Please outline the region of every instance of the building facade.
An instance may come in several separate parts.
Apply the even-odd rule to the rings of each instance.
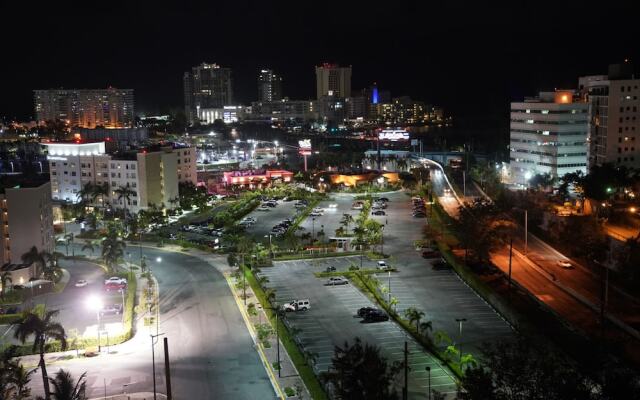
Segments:
[[[259,121],[283,121],[287,120],[306,121],[312,121],[318,119],[317,102],[306,100],[290,100],[285,98],[279,101],[265,102],[253,102],[251,106],[251,112],[245,116],[249,119]]]
[[[183,79],[184,91],[185,113],[190,124],[196,123],[199,109],[223,108],[224,106],[233,104],[232,75],[231,69],[222,67],[216,64],[211,64],[203,63],[200,65],[194,66],[190,72],[185,72]]]
[[[73,89],[69,90],[61,89],[34,90],[34,105],[37,122],[42,124],[48,121],[63,120],[73,127],[93,128],[97,127],[114,128],[132,127],[135,121],[134,104],[134,94],[133,89],[124,89],[109,88],[105,89]]]
[[[2,232],[2,244],[0,248],[0,265],[21,262],[21,256],[27,252],[34,246],[40,251],[53,252],[54,246],[53,220],[51,194],[51,186],[49,182],[36,182],[32,184],[28,182],[21,182],[12,187],[7,187],[0,194],[0,204],[2,208],[0,215],[0,225]]]
[[[640,79],[634,79],[632,72],[631,65],[624,64],[610,67],[608,75],[588,76],[579,78],[579,86],[589,106],[589,167],[606,163],[631,168],[640,168],[640,99]]]
[[[261,69],[258,75],[258,101],[262,101],[267,102],[282,100],[282,77],[276,74],[270,69]]]
[[[104,143],[47,143],[51,182],[50,197],[54,200],[76,203],[81,200],[79,195],[86,184],[107,186],[108,195],[85,200],[97,206],[110,206],[121,209],[125,208],[134,213],[146,208],[153,204],[167,208],[173,208],[176,204],[173,200],[178,197],[178,183],[183,182],[197,183],[196,157],[194,148],[182,146],[163,146],[152,149],[111,154],[106,154]],[[121,198],[116,190],[122,187],[127,187],[133,192],[129,199]]]
[[[537,174],[548,174],[555,177],[560,177],[568,173],[579,171],[587,173],[587,159],[588,145],[587,141],[588,123],[588,105],[571,91],[558,91],[554,92],[541,92],[537,98],[526,99],[522,102],[511,102],[510,143],[510,164],[513,183],[526,186],[529,179]]]
[[[352,67],[341,67],[335,64],[324,63],[320,66],[316,66],[317,99],[319,100],[324,96],[332,96],[342,98],[351,97],[351,83]]]

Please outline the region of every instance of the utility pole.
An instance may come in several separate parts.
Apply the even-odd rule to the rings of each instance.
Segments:
[[[281,377],[281,373],[280,352],[279,331],[279,324],[278,320],[279,316],[279,311],[277,306],[277,304],[275,308],[276,320],[276,325],[277,345],[277,355],[278,375],[279,379]]]
[[[528,210],[526,209],[524,210],[525,214],[525,240],[524,255],[527,256],[528,250]]]
[[[431,367],[428,366],[424,369],[427,371],[428,375],[428,400],[431,400]]]
[[[403,400],[408,400],[408,343],[405,339],[404,346],[404,379],[403,396]]]
[[[168,345],[168,338],[165,337],[163,340],[164,342],[165,367],[165,377],[167,394],[167,398],[168,400],[172,400],[172,391],[171,386],[170,367],[169,354]]]

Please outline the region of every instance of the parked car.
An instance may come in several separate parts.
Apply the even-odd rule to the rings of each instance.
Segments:
[[[105,284],[127,284],[127,280],[125,278],[115,277],[111,277],[104,281]]]
[[[391,201],[389,199],[385,197],[382,197],[376,200],[380,201],[387,202]]]
[[[102,315],[117,315],[121,314],[123,309],[122,304],[118,303],[119,304],[110,304],[103,306],[99,313]]]
[[[328,208],[332,208],[333,209],[337,208],[338,205],[336,203],[332,203],[328,205]]]
[[[352,205],[352,209],[356,210],[360,210],[363,209],[363,204],[361,203],[353,203]]]
[[[315,211],[308,214],[312,217],[316,217],[323,216],[323,213],[321,212],[315,212]]]
[[[294,300],[288,303],[283,304],[282,309],[287,312],[298,311],[305,311],[309,309],[310,309],[310,302],[307,298],[302,300]]]
[[[363,307],[357,310],[357,316],[362,318],[367,314],[371,312],[378,311],[378,309],[371,307]]]
[[[315,207],[313,210],[313,212],[323,213],[324,211],[324,209],[320,207]]]
[[[446,270],[451,269],[451,267],[444,258],[441,258],[441,259],[437,261],[432,264],[432,269],[435,270]]]
[[[429,259],[436,258],[440,258],[442,257],[441,253],[437,250],[429,248],[425,248],[427,249],[423,249],[422,256],[424,258]]]
[[[382,210],[375,210],[370,214],[377,216],[385,216],[386,214],[386,212]]]
[[[363,320],[364,323],[381,322],[388,321],[389,317],[386,313],[381,310],[376,310],[367,313],[364,315]]]
[[[415,212],[411,215],[415,218],[425,218],[426,216],[427,215],[423,212]]]
[[[345,285],[349,283],[349,282],[346,278],[340,277],[330,277],[325,284],[325,285],[329,286],[340,285]]]
[[[328,266],[325,271],[328,272],[334,272],[336,271],[336,267],[334,266]]]
[[[263,204],[264,205],[262,205],[256,209],[258,210],[256,211],[270,211],[270,207],[267,206]]]
[[[570,261],[566,260],[558,260],[557,263],[558,266],[564,269],[573,269],[574,267]]]
[[[377,261],[377,269],[382,270],[386,270],[390,269],[390,268],[386,262],[387,261],[382,260],[378,260],[380,261]]]
[[[111,282],[113,283],[108,283],[104,285],[104,289],[107,291],[119,291],[124,289],[128,286],[127,285],[126,283],[119,283]]]
[[[84,287],[88,285],[88,281],[83,279],[81,279],[76,281],[74,286],[77,287]]]

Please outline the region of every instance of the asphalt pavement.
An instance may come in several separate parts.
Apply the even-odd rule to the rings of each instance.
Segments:
[[[275,398],[275,393],[224,278],[216,268],[198,258],[184,254],[143,247],[142,251],[147,257],[160,288],[160,325],[157,330],[151,327],[146,331],[139,331],[129,344],[122,345],[116,354],[103,354],[95,358],[83,358],[57,362],[49,366],[50,373],[62,368],[70,370],[75,377],[87,371],[87,396],[92,397],[119,394],[126,392],[150,392],[153,388],[150,334],[160,333],[168,339],[171,364],[173,394],[175,399],[243,399],[254,400]],[[156,383],[159,392],[165,392],[162,341],[155,346],[156,366]],[[42,392],[41,380],[39,376],[31,381],[35,394]],[[226,257],[218,256],[214,261],[226,265]]]

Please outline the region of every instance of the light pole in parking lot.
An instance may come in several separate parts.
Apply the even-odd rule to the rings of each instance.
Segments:
[[[465,322],[468,320],[465,318],[456,318],[455,321],[458,322],[459,326],[459,338],[460,342],[458,347],[460,358],[461,360],[462,351],[461,346],[462,348],[462,334],[463,322]]]
[[[273,306],[271,307],[266,307],[266,308],[271,310],[275,313],[276,327],[276,340],[277,354],[278,376],[280,379],[281,375],[280,353],[279,330],[279,308],[274,299]]]
[[[428,400],[431,400],[431,368],[432,367],[428,366],[424,368],[427,371],[428,375]]]
[[[315,222],[316,218],[314,217],[312,217],[312,243],[315,237]]]
[[[272,240],[272,234],[270,233],[264,236],[265,238],[268,237],[269,239],[269,250],[270,258],[273,258]]]
[[[391,304],[391,271],[389,268],[388,273],[388,304]]]

